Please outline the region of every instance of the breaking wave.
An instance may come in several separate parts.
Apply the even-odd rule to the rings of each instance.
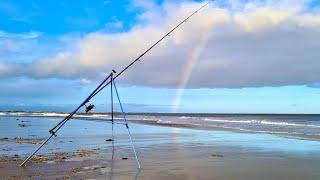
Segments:
[[[272,134],[290,135],[299,136],[318,136],[320,140],[320,115],[312,116],[302,116],[304,115],[296,116],[294,115],[286,116],[258,115],[260,116],[240,115],[229,115],[212,117],[212,116],[205,117],[196,115],[192,116],[192,115],[171,116],[167,114],[166,115],[152,114],[132,114],[127,116],[127,120],[132,122],[176,127],[184,127],[200,129],[227,130],[233,130],[245,132],[250,132]],[[31,113],[21,112],[0,112],[0,116],[22,116],[45,117],[56,117],[58,118],[67,116],[67,113],[43,112],[35,112]],[[74,116],[75,119],[105,120],[110,120],[110,114],[85,114],[81,113]],[[122,116],[117,115],[113,118],[117,121],[123,120]]]
[[[207,121],[215,122],[226,123],[238,123],[253,124],[257,124],[255,125],[262,124],[267,125],[284,126],[288,126],[305,127],[311,127],[320,128],[320,125],[306,124],[301,124],[285,122],[286,121],[280,122],[271,121],[263,120],[229,120],[215,119],[205,118],[202,120]]]

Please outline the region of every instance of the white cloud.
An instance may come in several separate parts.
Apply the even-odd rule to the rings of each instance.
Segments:
[[[41,33],[39,32],[34,31],[18,33],[14,33],[0,30],[0,61],[3,60],[9,62],[17,62],[17,55],[28,55],[28,57],[24,56],[22,61],[25,62],[29,59],[35,54],[40,51],[37,47],[36,52],[35,52],[33,48],[37,45],[38,40],[40,39]],[[0,74],[2,73],[1,71]]]
[[[195,88],[207,88],[224,87],[228,88],[274,86],[299,85],[314,83],[320,81],[320,55],[318,51],[320,47],[320,14],[316,10],[308,11],[308,1],[273,1],[253,1],[241,4],[236,1],[228,1],[228,6],[220,6],[220,1],[208,7],[192,18],[177,31],[155,48],[125,74],[120,81],[127,84],[136,85],[166,87],[177,87],[180,82],[189,57],[201,48],[200,53],[195,64],[188,82],[188,87]],[[85,79],[89,81],[100,80],[113,69],[119,71],[165,33],[179,21],[201,5],[199,3],[183,2],[167,2],[160,6],[150,5],[143,5],[145,11],[141,16],[140,22],[127,32],[114,33],[96,32],[91,33],[76,41],[72,47],[51,57],[46,57],[29,64],[20,65],[8,64],[0,64],[0,76],[27,76],[35,78],[45,78],[54,77],[66,79]]]
[[[41,37],[41,33],[36,31],[33,31],[21,33],[12,33],[4,31],[0,31],[0,38],[4,38],[17,39],[34,39],[39,37],[40,35]]]
[[[115,30],[123,28],[123,22],[118,20],[114,20],[113,22],[108,23],[105,25],[105,29],[108,31],[109,30]]]

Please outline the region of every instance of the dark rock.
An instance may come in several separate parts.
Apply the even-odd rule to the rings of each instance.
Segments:
[[[71,168],[70,172],[73,173],[77,173],[81,171],[81,168]]]
[[[215,157],[225,157],[223,155],[219,154],[213,154],[210,156]]]
[[[25,127],[27,125],[23,124],[17,124],[21,127]]]
[[[23,138],[18,136],[14,138],[15,143],[16,142],[20,142],[19,143],[23,141]]]
[[[4,141],[2,140],[8,140],[10,138],[6,137],[1,137],[0,140]]]

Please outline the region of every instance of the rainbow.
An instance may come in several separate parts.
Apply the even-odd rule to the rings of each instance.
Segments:
[[[202,53],[204,48],[206,45],[211,33],[206,33],[206,35],[201,38],[195,45],[190,55],[187,59],[186,64],[183,71],[182,76],[182,77],[179,82],[175,97],[171,104],[172,106],[172,112],[177,112],[177,110],[180,106],[182,98],[186,85],[187,85],[193,70],[199,57]]]

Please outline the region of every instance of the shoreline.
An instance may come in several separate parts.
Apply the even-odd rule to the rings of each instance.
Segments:
[[[205,126],[193,124],[185,124],[172,122],[168,123],[164,121],[163,122],[155,121],[156,120],[131,119],[127,118],[128,122],[131,123],[150,125],[166,127],[183,128],[194,129],[198,130],[219,131],[227,131],[241,133],[247,133],[268,134],[283,137],[303,140],[320,141],[320,135],[296,134],[292,134],[283,132],[257,131],[245,129],[229,128],[225,127],[211,126]],[[81,113],[79,114],[75,114],[79,116],[75,116],[70,120],[74,119],[75,120],[81,120],[98,121],[107,122],[111,121],[105,118],[99,117],[94,117],[94,113],[91,114]],[[26,117],[47,118],[61,118],[65,116],[57,116],[35,115],[0,115],[0,117]],[[119,121],[120,123],[121,118],[115,118],[115,122]],[[101,114],[103,113],[98,113],[98,115],[103,115]],[[86,116],[81,116],[81,115],[85,115]]]

